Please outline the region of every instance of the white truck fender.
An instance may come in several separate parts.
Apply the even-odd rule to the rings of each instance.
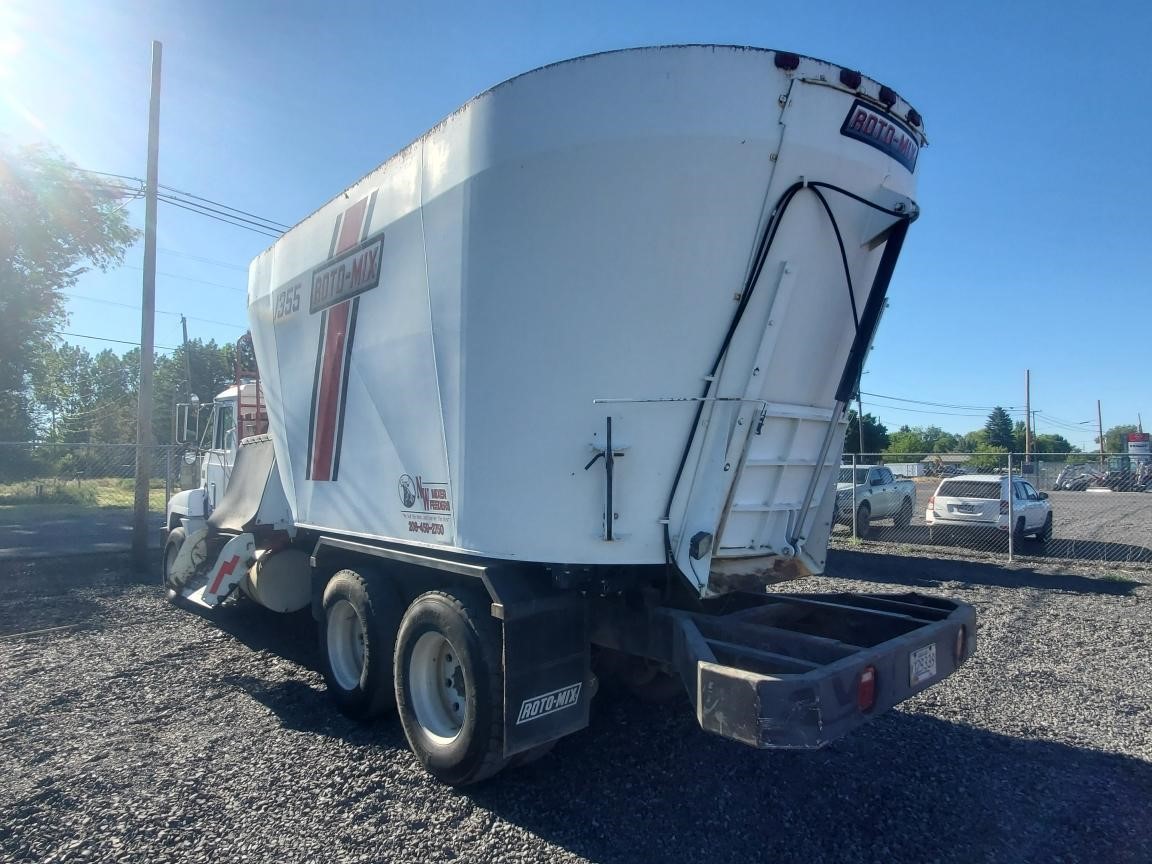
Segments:
[[[207,518],[208,514],[206,489],[201,488],[179,491],[168,500],[166,515],[166,527],[170,529],[183,523],[191,534],[193,528],[187,524],[190,520],[203,520]]]

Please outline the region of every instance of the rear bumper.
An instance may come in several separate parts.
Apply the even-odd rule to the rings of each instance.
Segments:
[[[1009,523],[1007,515],[999,516],[996,521],[983,521],[950,519],[946,517],[934,516],[930,511],[925,514],[926,525],[931,528],[946,528],[952,531],[961,532],[965,531],[986,534],[991,531],[997,530],[1007,532]]]
[[[767,601],[730,614],[671,613],[677,617],[676,665],[693,701],[701,728],[759,748],[806,749],[820,748],[953,673],[976,649],[976,611],[967,604],[915,594],[891,595],[768,595]],[[928,646],[934,646],[935,673],[915,682],[912,677],[912,652],[922,658]],[[861,677],[871,668],[875,691],[870,705],[860,705]]]

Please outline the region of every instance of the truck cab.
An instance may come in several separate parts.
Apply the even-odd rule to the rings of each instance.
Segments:
[[[195,459],[199,467],[198,487],[178,492],[168,503],[166,525],[168,530],[178,527],[186,520],[204,520],[222,499],[232,473],[239,442],[244,438],[266,433],[268,422],[260,386],[257,381],[243,381],[224,390],[215,397],[211,406],[211,415],[195,450],[190,450],[187,458]]]

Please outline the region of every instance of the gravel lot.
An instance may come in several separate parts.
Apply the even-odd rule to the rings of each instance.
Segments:
[[[421,773],[394,720],[363,727],[334,714],[324,696],[308,615],[285,618],[252,607],[221,610],[209,619],[168,607],[155,586],[130,582],[123,559],[112,556],[0,563],[0,861],[231,862],[378,861],[719,862],[761,860],[820,862],[1036,861],[1152,862],[1152,574],[1044,568],[840,550],[830,556],[830,577],[808,580],[805,590],[926,590],[974,602],[981,615],[978,654],[956,675],[828,749],[806,754],[756,752],[698,731],[685,703],[656,707],[598,696],[591,728],[562,742],[539,763],[462,792],[439,786]]]

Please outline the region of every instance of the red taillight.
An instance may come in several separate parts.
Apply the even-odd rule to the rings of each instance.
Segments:
[[[933,494],[928,500],[928,509],[935,511],[935,497]]]
[[[858,707],[860,711],[865,712],[870,711],[873,707],[875,703],[876,671],[873,666],[866,666],[860,675],[858,683]]]
[[[1000,504],[1000,511],[999,511],[1001,515],[1007,515],[1009,511],[1009,501],[1001,499]]]

